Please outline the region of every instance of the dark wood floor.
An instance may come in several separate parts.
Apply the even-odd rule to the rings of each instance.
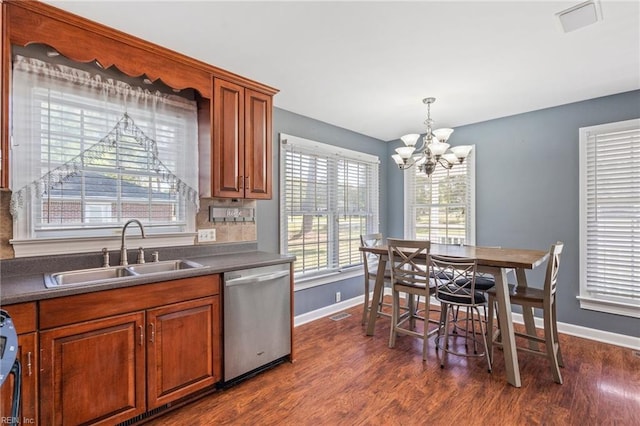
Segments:
[[[233,387],[197,401],[152,421],[150,425],[406,425],[640,425],[640,358],[630,350],[566,335],[559,336],[565,363],[562,386],[554,383],[546,359],[525,353],[519,353],[522,387],[518,389],[505,383],[503,354],[496,350],[495,365],[490,375],[482,358],[449,357],[447,368],[442,370],[431,339],[427,363],[421,362],[421,340],[408,336],[399,336],[395,349],[388,348],[389,319],[380,318],[374,337],[366,337],[360,322],[360,307],[346,311],[352,315],[339,321],[323,318],[295,329],[297,358],[295,363],[285,363]]]

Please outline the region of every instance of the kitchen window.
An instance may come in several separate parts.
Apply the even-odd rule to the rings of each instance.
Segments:
[[[197,155],[197,110],[195,102],[172,94],[167,95],[155,90],[153,85],[140,82],[144,89],[116,79],[112,75],[16,55],[13,62],[11,179],[12,199],[11,211],[14,216],[14,249],[17,256],[93,250],[99,245],[115,248],[118,231],[128,219],[137,218],[144,224],[150,237],[155,235],[154,246],[164,245],[157,235],[162,235],[177,244],[193,243],[195,208],[197,204]]]
[[[312,278],[336,274],[351,269],[361,272],[362,255],[359,251],[361,234],[378,232],[378,157],[281,133],[280,137],[281,147],[281,249],[283,253],[298,256],[294,265],[297,278]]]
[[[475,147],[462,164],[457,164],[448,170],[438,165],[430,177],[418,171],[416,167],[405,170],[404,174],[405,182],[405,238],[414,239],[428,240],[434,243],[453,244],[475,244]]]
[[[578,298],[582,308],[640,318],[640,119],[626,121],[581,128],[579,133],[580,153],[580,294]]]

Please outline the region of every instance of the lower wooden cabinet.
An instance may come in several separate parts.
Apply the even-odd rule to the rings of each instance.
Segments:
[[[155,408],[214,384],[221,375],[214,373],[218,367],[214,365],[215,319],[219,317],[219,309],[218,296],[175,304],[147,311],[147,399],[148,409]]]
[[[21,384],[20,409],[18,414],[19,424],[26,425],[31,424],[35,425],[40,424],[38,418],[37,392],[38,380],[37,333],[33,332],[18,335],[18,351],[17,356],[21,365]],[[11,415],[13,398],[13,392],[15,384],[13,375],[9,375],[4,382],[0,391],[0,419],[2,419],[2,423],[11,423],[10,419]]]
[[[128,289],[134,299],[118,299],[122,294],[116,289],[102,295],[97,293],[74,296],[40,304],[40,322],[53,324],[55,319],[50,317],[52,312],[58,312],[61,306],[67,305],[69,310],[78,307],[73,316],[77,322],[69,323],[70,315],[56,327],[40,331],[41,366],[40,377],[40,417],[42,425],[72,425],[83,424],[114,425],[214,385],[221,377],[221,330],[219,276],[181,280]],[[119,300],[121,306],[148,307],[136,311],[111,315],[98,319],[89,319],[90,310],[84,308],[92,301],[97,316],[101,302],[108,310]],[[203,292],[212,290],[208,296],[187,300],[179,300],[191,291]]]
[[[144,311],[57,328],[40,334],[42,354],[41,359],[41,420],[43,425],[115,424],[145,412],[145,364]]]

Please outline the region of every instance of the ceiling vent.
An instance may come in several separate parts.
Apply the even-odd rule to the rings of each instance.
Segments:
[[[587,26],[602,20],[602,14],[599,0],[589,0],[557,13],[556,14],[564,32],[567,33]]]

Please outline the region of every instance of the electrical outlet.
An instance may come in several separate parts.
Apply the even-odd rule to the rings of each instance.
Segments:
[[[341,294],[340,292],[336,292],[335,295],[335,300],[336,302],[340,302],[341,300]]]
[[[216,230],[214,229],[199,229],[198,232],[198,242],[211,242],[216,241]]]

